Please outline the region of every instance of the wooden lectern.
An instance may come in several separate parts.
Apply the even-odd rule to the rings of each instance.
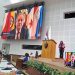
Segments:
[[[48,40],[43,40],[42,46],[42,50],[41,57],[46,58],[54,59],[55,58],[56,46],[56,42],[52,39]],[[48,44],[48,46],[46,48],[45,45]]]

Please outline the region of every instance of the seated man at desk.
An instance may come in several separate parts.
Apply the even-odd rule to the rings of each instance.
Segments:
[[[2,52],[0,50],[0,63],[2,59]]]

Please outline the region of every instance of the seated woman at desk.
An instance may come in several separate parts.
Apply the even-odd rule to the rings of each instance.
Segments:
[[[2,52],[0,50],[0,63],[2,59]]]
[[[24,59],[23,58],[23,63],[28,61],[29,59],[29,55],[30,54],[26,53]]]
[[[29,55],[30,54],[26,53],[24,59],[23,58],[22,68],[26,68],[27,67],[26,62],[29,61]]]

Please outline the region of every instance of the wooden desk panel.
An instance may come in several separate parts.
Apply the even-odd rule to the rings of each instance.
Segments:
[[[18,68],[22,68],[23,60],[21,59],[17,59],[16,66]]]

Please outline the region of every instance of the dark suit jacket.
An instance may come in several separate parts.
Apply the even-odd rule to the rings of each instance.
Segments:
[[[23,27],[22,27],[20,35],[20,39],[28,39],[29,33],[28,29],[26,29]],[[16,29],[15,29],[11,31],[10,32],[10,33],[8,37],[6,38],[9,39],[15,39],[16,31]]]

